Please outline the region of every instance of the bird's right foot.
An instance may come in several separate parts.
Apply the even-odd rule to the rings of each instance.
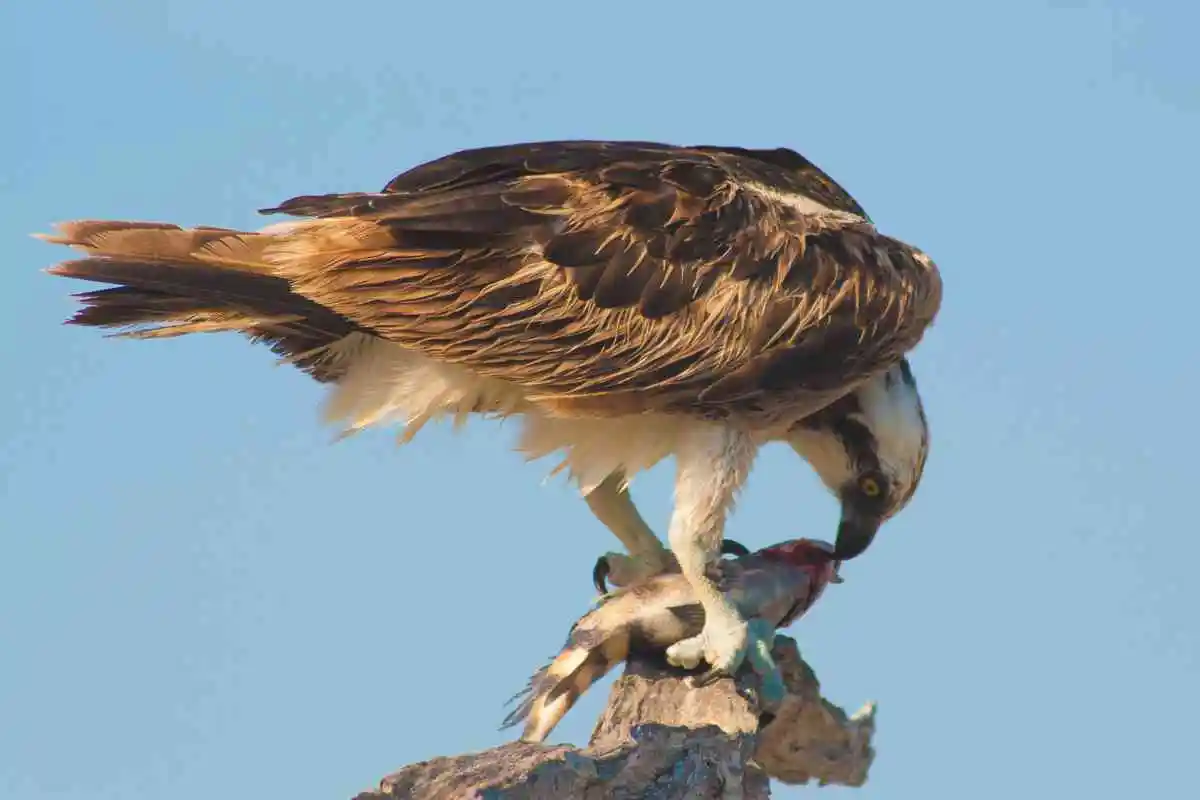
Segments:
[[[611,591],[607,584],[611,582],[617,588],[632,586],[664,572],[678,571],[677,562],[669,551],[664,550],[659,554],[651,556],[633,556],[621,553],[611,552],[599,557],[593,570],[593,581],[599,593],[605,594]]]
[[[599,594],[607,594],[610,590],[609,583],[618,588],[630,586],[665,572],[678,572],[678,565],[671,551],[662,550],[660,555],[647,558],[612,552],[605,554],[598,559],[593,570],[593,582]],[[737,541],[727,539],[722,542],[721,554],[739,557],[749,554],[750,550]]]

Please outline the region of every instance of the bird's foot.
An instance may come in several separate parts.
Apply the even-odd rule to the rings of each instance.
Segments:
[[[651,556],[634,556],[613,552],[607,553],[598,559],[593,570],[593,582],[598,592],[603,595],[610,591],[608,582],[617,588],[631,586],[663,572],[678,572],[678,564],[674,555],[668,550],[664,549]],[[722,543],[721,554],[739,557],[749,554],[749,549],[740,543],[726,538]]]
[[[644,581],[661,573],[679,569],[674,557],[668,550],[664,550],[649,556],[634,556],[613,552],[607,553],[598,559],[593,571],[593,582],[599,592],[605,594],[610,591],[606,583],[610,583],[617,587],[627,587]]]
[[[761,707],[768,709],[777,708],[786,694],[781,672],[771,655],[775,639],[775,629],[769,622],[756,618],[746,622],[730,620],[719,626],[707,627],[698,635],[681,641],[668,648],[666,655],[669,663],[685,669],[694,669],[703,661],[709,662],[710,670],[692,679],[692,684],[697,687],[706,686],[724,677],[733,677],[745,660],[759,677],[758,697]]]
[[[665,653],[670,664],[686,669],[695,669],[703,660],[710,665],[710,674],[716,673],[732,676],[744,661],[752,643],[750,625],[731,609],[725,614],[707,614],[704,626],[700,634],[680,641],[670,646]]]

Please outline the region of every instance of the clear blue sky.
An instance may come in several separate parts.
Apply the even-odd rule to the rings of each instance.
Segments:
[[[556,646],[589,601],[592,560],[615,544],[569,487],[510,451],[514,428],[475,421],[459,436],[434,428],[400,450],[384,430],[335,445],[316,417],[323,390],[234,335],[131,343],[60,325],[81,286],[39,272],[67,253],[26,237],[61,219],[104,216],[241,227],[265,224],[253,210],[302,193],[376,189],[406,167],[463,147],[547,138],[625,138],[797,148],[852,191],[884,230],[927,249],[945,272],[944,311],[913,359],[933,428],[933,451],[919,496],[808,619],[792,628],[832,699],[849,707],[879,700],[878,758],[863,798],[1182,798],[1200,710],[1197,470],[1200,347],[1192,329],[1200,282],[1195,234],[1200,106],[1196,4],[1156,2],[858,3],[650,3],[146,2],[68,3],[7,3],[0,12],[1,228],[5,265],[0,310],[0,797],[15,800],[209,800],[218,797],[346,798],[410,761],[498,745],[505,701]],[[837,509],[806,465],[779,446],[761,457],[728,534],[754,547],[798,535],[831,537]],[[670,508],[670,464],[637,481],[634,495],[661,531]],[[610,685],[605,681],[562,724],[555,739],[584,742]]]

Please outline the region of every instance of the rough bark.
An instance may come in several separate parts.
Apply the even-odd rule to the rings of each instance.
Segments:
[[[413,764],[382,780],[378,789],[358,794],[355,800],[419,800],[473,798],[480,800],[540,800],[544,798],[619,799],[623,798],[757,800],[770,797],[769,781],[863,786],[873,759],[874,705],[870,703],[851,716],[821,697],[816,676],[801,658],[793,639],[779,636],[774,654],[784,673],[788,695],[775,715],[757,716],[755,703],[756,677],[744,670],[736,682],[725,680],[704,688],[691,688],[684,673],[657,662],[632,659],[612,689],[609,701],[586,748],[513,743],[472,754],[439,758]]]

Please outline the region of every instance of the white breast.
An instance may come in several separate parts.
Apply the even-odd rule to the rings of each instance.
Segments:
[[[585,494],[615,471],[622,471],[629,477],[650,468],[676,451],[682,442],[711,424],[663,414],[645,414],[611,418],[557,417],[527,399],[525,392],[517,385],[486,377],[460,366],[438,362],[393,343],[358,333],[345,337],[330,348],[325,357],[341,365],[346,372],[333,388],[323,412],[324,421],[342,426],[346,436],[371,426],[402,425],[401,443],[409,441],[426,423],[451,417],[458,426],[472,413],[498,417],[517,417],[522,424],[517,449],[531,460],[559,453],[563,459],[552,472],[566,471]]]

